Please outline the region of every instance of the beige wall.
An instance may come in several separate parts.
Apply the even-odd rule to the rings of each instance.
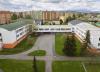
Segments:
[[[11,22],[11,13],[7,11],[0,11],[0,24],[6,24]]]

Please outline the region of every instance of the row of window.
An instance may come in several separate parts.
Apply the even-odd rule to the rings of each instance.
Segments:
[[[18,34],[18,32],[16,36],[17,38],[25,33],[28,33],[29,31],[28,27],[27,29],[24,30],[26,31],[22,31],[21,33]]]
[[[19,28],[21,29],[16,30],[16,33],[18,33],[22,31],[23,31],[24,28]],[[26,26],[25,29],[29,29],[29,26]]]
[[[23,34],[24,34],[24,32],[20,32],[22,33],[16,35],[17,38]]]
[[[41,28],[37,29],[33,29],[36,30],[71,30],[71,28],[56,28],[58,29],[53,28],[49,29],[50,28],[43,29],[45,28]]]
[[[19,28],[21,29],[16,30],[16,33],[18,33],[23,30],[23,28]]]
[[[76,28],[78,30],[83,34],[85,35],[84,31],[80,30],[82,29]]]

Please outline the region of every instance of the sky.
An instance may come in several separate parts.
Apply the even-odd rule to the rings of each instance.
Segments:
[[[0,0],[0,10],[4,10],[17,11],[24,11],[39,10],[55,10],[60,11],[63,10],[61,11],[74,10],[89,11],[96,11],[100,12],[100,0]]]

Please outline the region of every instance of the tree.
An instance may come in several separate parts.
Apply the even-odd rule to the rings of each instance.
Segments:
[[[83,55],[86,54],[87,50],[87,49],[89,46],[87,45],[91,44],[90,39],[90,32],[89,29],[86,33],[86,38],[85,38],[83,43],[81,47],[81,53],[79,54]]]
[[[73,53],[75,54],[76,50],[76,42],[74,33],[72,33],[72,35],[71,40]]]
[[[33,39],[30,34],[27,38],[27,41],[29,45],[32,45],[33,43]]]
[[[86,40],[88,44],[91,44],[90,37],[90,32],[89,29],[86,33]]]
[[[67,37],[64,43],[64,47],[63,51],[66,55],[71,56],[75,56],[76,48],[76,43],[75,38],[73,33],[72,36],[67,36]]]
[[[14,13],[11,17],[12,20],[16,20],[17,19],[17,15],[15,14]]]
[[[68,19],[67,17],[64,23],[68,24]]]
[[[33,69],[34,71],[32,72],[38,72],[37,67],[36,59],[34,55],[33,64]]]
[[[81,48],[80,55],[82,55],[82,56],[86,54],[87,50],[87,42],[86,41],[82,44]]]
[[[76,17],[74,13],[72,19],[73,21]]]
[[[63,20],[61,18],[60,20],[60,24],[63,24]]]
[[[24,18],[28,19],[32,19],[33,18],[29,15],[25,15],[27,16]]]

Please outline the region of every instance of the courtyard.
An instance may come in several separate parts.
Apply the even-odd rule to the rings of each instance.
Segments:
[[[70,72],[85,72],[84,67],[83,68],[82,64],[83,62],[87,70],[87,72],[91,72],[95,70],[95,66],[97,69],[98,70],[94,72],[100,72],[99,71],[99,68],[100,64],[87,64],[83,61],[89,62],[90,60],[92,63],[92,58],[90,57],[69,57],[64,55],[62,51],[64,36],[66,36],[66,34],[62,34],[58,33],[57,34],[51,33],[49,34],[43,34],[38,37],[37,38],[33,46],[27,50],[23,51],[24,52],[15,53],[8,55],[10,54],[3,55],[1,52],[0,59],[0,69],[5,72],[33,72],[32,68],[33,58],[34,54],[36,56],[37,64],[37,65],[39,72],[67,72],[67,71]],[[79,51],[80,43],[81,42],[77,41],[77,45],[78,49],[77,50],[77,54]],[[100,60],[100,58],[95,58],[94,62],[96,62]],[[93,70],[90,69],[92,68]]]

